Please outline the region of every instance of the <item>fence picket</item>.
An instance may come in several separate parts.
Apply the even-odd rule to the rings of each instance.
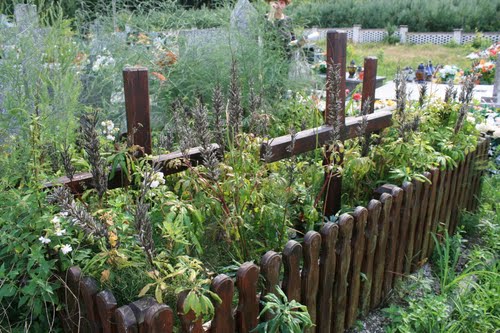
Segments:
[[[396,260],[394,267],[394,279],[393,281],[394,285],[400,280],[404,271],[404,266],[405,258],[407,254],[406,252],[409,235],[409,231],[411,215],[411,206],[413,202],[413,184],[409,182],[404,182],[402,186],[403,195],[400,212],[400,218],[399,241],[397,248]]]
[[[438,231],[442,229],[446,228],[446,215],[447,209],[449,209],[450,198],[451,194],[451,189],[452,179],[454,174],[454,170],[446,170],[446,176],[445,191],[443,197],[442,209],[439,215],[439,222]]]
[[[236,313],[236,324],[237,326],[236,331],[240,333],[247,333],[253,330],[258,325],[259,303],[257,296],[257,284],[260,270],[258,266],[250,262],[246,262],[240,267],[237,273],[236,285],[239,292],[239,301]]]
[[[420,210],[419,215],[417,222],[414,249],[414,265],[419,266],[423,263],[419,260],[422,252],[423,236],[428,208],[430,196],[431,188],[431,184],[426,181],[423,185]],[[429,172],[425,172],[424,175],[427,179],[431,180],[431,175]]]
[[[449,201],[447,206],[445,222],[445,228],[448,232],[449,234],[450,229],[450,225],[452,213],[453,209],[454,211],[454,206],[456,193],[457,183],[459,171],[459,167],[457,166],[458,167],[453,170],[452,175],[451,186],[450,188]]]
[[[465,170],[465,159],[459,163],[458,174],[457,182],[453,201],[449,227],[449,235],[453,235],[455,231],[455,228],[458,222],[460,210],[460,198],[462,194],[463,188],[462,188]]]
[[[173,312],[171,308],[164,304],[153,304],[146,312],[144,318],[144,323],[145,333],[173,333],[173,324],[174,323]]]
[[[85,316],[83,322],[85,323],[82,330],[88,329],[90,333],[91,332],[99,332],[101,328],[100,325],[100,320],[98,315],[96,309],[95,297],[98,292],[98,287],[97,282],[92,278],[88,277],[84,277],[80,279],[80,293],[85,309]]]
[[[113,316],[117,308],[117,302],[113,294],[109,290],[105,290],[100,292],[96,296],[95,301],[99,318],[103,333],[116,333],[116,327]]]
[[[395,275],[395,265],[398,245],[399,243],[399,234],[402,202],[403,198],[403,190],[397,186],[393,186],[391,193],[392,197],[392,203],[389,224],[389,231],[387,239],[386,256],[382,297],[387,296],[392,288]]]
[[[347,214],[342,214],[339,219],[339,234],[336,249],[337,262],[335,276],[335,282],[332,299],[333,300],[332,323],[332,332],[343,332],[344,330],[347,302],[347,291],[348,283],[347,279],[351,260],[351,240],[354,221],[353,217]]]
[[[336,262],[336,256],[335,252],[338,235],[338,226],[333,223],[329,222],[324,225],[320,231],[321,237],[320,268],[319,283],[318,300],[316,330],[317,333],[330,333],[331,321],[330,323],[332,308],[332,295]]]
[[[392,196],[384,192],[380,197],[380,201],[382,204],[382,208],[378,223],[378,236],[374,262],[374,272],[372,286],[370,306],[373,308],[377,307],[381,301],[386,255],[387,242],[390,223],[390,214],[392,206]]]
[[[420,260],[422,261],[427,258],[428,254],[429,241],[432,241],[431,232],[431,228],[433,223],[434,213],[434,207],[436,204],[436,198],[438,186],[439,176],[439,171],[436,167],[430,170],[430,178],[431,182],[430,189],[430,195],[429,202],[425,219],[422,244],[421,251]]]
[[[79,298],[80,296],[79,289],[80,291],[79,284],[81,277],[81,271],[79,267],[72,266],[68,270],[65,279],[67,286],[64,290],[64,300],[66,305],[67,303],[65,318],[65,329],[69,332],[77,332],[80,326],[81,316]]]
[[[364,234],[365,240],[365,247],[361,273],[364,273],[364,278],[361,282],[360,304],[361,314],[366,317],[370,309],[370,298],[373,281],[373,274],[374,258],[376,250],[378,235],[378,223],[382,206],[380,201],[376,200],[371,200],[368,205],[368,211],[367,222]]]
[[[421,194],[423,187],[423,183],[419,181],[414,179],[412,182],[414,186],[413,198],[411,206],[411,210],[409,230],[408,239],[408,244],[407,246],[404,270],[405,274],[409,274],[414,268],[413,262],[416,256],[415,253],[415,241],[417,229],[417,223],[419,215],[420,209],[421,198]]]
[[[346,329],[352,326],[356,320],[360,293],[360,277],[362,265],[365,243],[365,230],[367,222],[368,210],[363,207],[357,207],[353,213],[354,223],[351,241],[351,251],[352,257],[348,277],[347,307],[345,323]]]
[[[189,310],[186,314],[184,307],[186,299],[189,293],[189,290],[185,290],[180,293],[177,298],[177,313],[180,320],[181,330],[182,333],[204,333],[202,322],[202,318],[196,316],[193,310]]]
[[[119,333],[139,333],[137,322],[133,311],[127,304],[118,308],[115,312],[115,316],[117,331]]]
[[[309,314],[313,323],[316,324],[316,320],[317,298],[319,282],[319,259],[321,244],[321,235],[313,230],[305,234],[303,248],[304,253],[303,257],[304,261],[303,269],[301,275],[302,280],[301,291],[301,303],[307,306]],[[308,332],[314,332],[313,327],[305,331]]]
[[[302,256],[302,247],[297,241],[290,240],[286,245],[283,251],[284,276],[283,281],[283,291],[287,296],[288,300],[295,300],[300,302],[301,290],[301,283],[300,264]]]
[[[233,333],[235,330],[235,323],[233,315],[232,305],[234,290],[234,281],[225,274],[220,274],[212,281],[211,290],[219,296],[221,300],[221,303],[214,303],[215,313],[213,320],[211,322],[210,333]]]
[[[264,279],[264,286],[263,290],[261,294],[261,302],[264,301],[264,296],[270,293],[276,294],[276,286],[280,285],[281,257],[281,255],[273,251],[268,251],[261,259],[260,268],[261,266],[261,273]],[[263,318],[260,320],[269,321],[273,316],[269,313],[265,313]]]
[[[439,174],[438,178],[439,180],[437,192],[436,205],[435,203],[433,218],[429,238],[427,250],[427,257],[431,256],[433,252],[435,244],[434,240],[431,235],[438,233],[440,214],[445,204],[444,200],[446,188],[446,181],[448,174],[446,170],[439,170]]]

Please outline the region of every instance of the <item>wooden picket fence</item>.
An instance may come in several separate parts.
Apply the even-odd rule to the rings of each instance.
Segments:
[[[204,323],[192,313],[183,314],[186,292],[179,294],[175,310],[165,304],[159,304],[150,296],[126,305],[119,305],[111,291],[99,291],[98,282],[91,278],[83,276],[80,268],[72,267],[60,277],[66,282],[66,288],[60,290],[60,297],[66,305],[60,313],[66,332],[130,332],[145,333],[172,332],[174,328],[174,315],[178,317],[176,332],[246,333],[252,331],[259,322],[270,318],[259,318],[263,297],[280,286],[289,298],[306,305],[315,326],[307,332],[341,332],[352,325],[358,317],[381,305],[397,281],[420,266],[433,251],[434,244],[431,235],[445,229],[452,235],[456,230],[459,211],[476,209],[482,171],[477,166],[487,159],[488,141],[484,140],[453,170],[430,170],[426,175],[430,183],[416,181],[404,183],[401,187],[387,184],[375,190],[374,197],[366,207],[357,207],[352,215],[343,214],[337,223],[325,223],[319,232],[311,231],[306,234],[301,244],[292,240],[287,243],[281,254],[270,250],[263,256],[260,265],[248,262],[240,266],[235,280],[223,274],[212,279],[211,288],[223,302],[214,305],[216,314],[210,322]],[[128,133],[133,133],[133,141],[151,155],[152,148],[149,109],[148,73],[146,68],[128,68],[123,71]],[[367,117],[345,117],[345,109],[340,110],[341,141],[379,131],[391,125],[392,114],[389,110],[374,113],[377,59],[369,56],[365,61],[365,75],[363,83],[363,102],[370,100],[371,106]],[[290,135],[274,138],[265,149],[271,150],[272,158],[266,162],[272,162],[320,148],[327,143],[333,128],[333,120],[326,115],[324,125],[297,133],[293,150],[288,149],[292,139]],[[346,32],[332,31],[327,34],[327,64],[339,66],[341,74],[340,91],[345,90]],[[196,147],[183,154],[177,152],[153,157],[162,167],[165,175],[182,171],[185,167],[172,167],[170,161],[187,156],[194,166],[201,161],[200,148]],[[341,182],[339,175],[326,173],[325,178],[332,184],[325,194],[325,215],[330,216],[340,208]],[[46,184],[47,188],[63,183],[77,194],[92,186],[92,174],[82,172],[71,179],[63,177],[54,183]],[[124,186],[119,168],[109,182],[108,189]],[[367,122],[366,134],[358,134],[359,125],[363,121]]]
[[[478,206],[477,196],[480,190],[482,170],[478,167],[486,161],[489,142],[483,139],[474,151],[466,155],[465,160],[452,170],[431,169],[426,176],[432,183],[423,183],[418,181],[406,182],[400,187],[393,185],[384,185],[374,191],[374,197],[366,207],[357,207],[352,215],[343,214],[337,223],[325,223],[319,232],[310,231],[305,235],[302,244],[292,240],[287,243],[282,253],[270,251],[263,256],[259,265],[249,262],[245,263],[238,269],[235,280],[223,274],[212,279],[211,288],[223,301],[219,304],[214,302],[215,316],[210,322],[204,323],[191,312],[184,315],[183,308],[186,293],[180,293],[175,310],[148,297],[120,307],[110,290],[99,291],[98,284],[93,278],[83,276],[78,267],[71,267],[64,277],[67,287],[62,293],[67,306],[63,314],[66,332],[130,332],[145,333],[174,332],[174,315],[178,316],[180,324],[178,332],[244,333],[252,331],[260,322],[269,318],[258,318],[262,305],[261,301],[266,294],[275,292],[276,286],[280,285],[288,297],[306,305],[315,326],[307,331],[320,333],[341,332],[353,325],[356,319],[382,304],[397,281],[422,265],[433,251],[434,243],[431,234],[440,235],[445,228],[450,235],[456,231],[460,211],[465,210],[473,211]],[[237,289],[237,306],[233,307],[235,300],[235,285]]]

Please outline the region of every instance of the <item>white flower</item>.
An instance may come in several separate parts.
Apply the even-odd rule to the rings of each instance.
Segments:
[[[66,244],[61,247],[61,250],[63,254],[67,254],[71,252],[73,250],[71,246],[72,245]]]
[[[41,236],[40,238],[39,236],[39,241],[43,244],[47,244],[51,242],[51,240],[50,239],[43,236]]]
[[[107,139],[111,141],[114,141],[115,139],[115,137],[113,135],[109,134],[106,136],[106,140]]]
[[[160,182],[159,184],[159,181],[155,180],[153,180],[150,185],[151,188],[155,188],[159,186]]]
[[[58,214],[63,217],[66,217],[70,214],[66,211],[62,211]]]
[[[159,186],[161,184],[165,184],[165,181],[163,172],[156,172],[152,175],[151,180],[150,188],[155,188]]]
[[[61,218],[60,217],[56,215],[56,216],[53,217],[51,221],[51,223],[55,224],[59,224],[61,222]]]
[[[486,123],[480,123],[482,124],[477,124],[476,127],[477,130],[484,133],[488,131],[489,127]]]
[[[493,138],[500,138],[500,128],[496,130],[495,130],[492,135]]]
[[[64,229],[56,229],[55,235],[59,237],[64,236],[62,235],[66,234],[66,230]]]

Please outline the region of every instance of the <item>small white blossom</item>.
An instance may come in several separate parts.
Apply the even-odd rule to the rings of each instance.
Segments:
[[[107,136],[106,134],[106,139],[111,140],[109,141],[114,141],[115,139],[115,137],[113,135],[109,134]]]
[[[500,138],[500,128],[498,129],[497,130],[493,132],[492,137],[495,138]]]
[[[59,224],[61,222],[61,218],[60,217],[56,215],[56,216],[53,217],[51,221],[51,223],[55,224]]]
[[[40,238],[39,236],[39,241],[43,244],[48,244],[52,241],[50,239],[43,236],[41,236]]]
[[[165,184],[165,181],[163,172],[156,172],[152,175],[151,180],[152,178],[150,186],[151,188],[155,188],[159,186],[161,184]]]
[[[71,252],[73,250],[71,246],[72,245],[66,244],[61,247],[61,250],[63,254],[67,254]]]
[[[56,229],[55,235],[59,237],[60,237],[66,234],[66,230],[64,229]]]
[[[66,211],[62,211],[58,214],[63,217],[66,217],[70,214]]]

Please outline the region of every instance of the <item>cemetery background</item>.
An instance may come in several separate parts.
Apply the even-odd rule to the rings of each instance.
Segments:
[[[65,107],[75,105],[82,102],[74,98],[78,95],[78,89],[82,89],[88,93],[83,94],[84,98],[84,103],[90,106],[101,106],[112,116],[115,111],[117,120],[123,115],[123,110],[108,108],[111,102],[112,96],[115,96],[115,100],[121,96],[121,94],[116,87],[121,87],[121,80],[116,74],[112,75],[104,75],[98,71],[94,71],[94,67],[99,70],[107,68],[110,72],[118,67],[117,62],[122,61],[126,63],[129,61],[137,61],[137,54],[131,54],[124,60],[118,60],[112,57],[113,51],[109,51],[115,44],[118,50],[126,39],[124,34],[118,34],[117,42],[113,36],[113,40],[109,42],[97,41],[92,41],[94,51],[89,51],[89,61],[87,65],[87,72],[90,67],[92,71],[87,79],[85,77],[83,81],[88,80],[92,84],[86,84],[82,87],[74,86],[74,91],[67,95],[62,93],[62,89],[56,85],[51,85],[51,89],[47,89],[47,95],[45,95],[45,90],[42,85],[48,83],[41,80],[33,80],[33,82],[25,81],[24,88],[32,89],[30,93],[34,96],[39,96],[40,100],[34,102],[28,98],[22,99],[22,102],[27,103],[27,108],[31,107],[29,114],[39,116],[41,120],[47,122],[39,129],[45,131],[63,136],[62,131],[66,131],[71,132],[72,127],[76,128],[78,124],[71,124],[71,117],[69,117],[67,112],[72,110]],[[40,70],[40,73],[58,73],[58,70],[64,70],[61,73],[69,75],[66,78],[67,82],[75,82],[70,70],[74,68],[64,67],[61,61],[59,66],[57,61],[52,61],[51,57],[61,60],[64,60],[60,53],[53,51],[55,53],[47,53],[38,58],[37,49],[28,49],[28,61],[23,64],[22,70]],[[44,102],[53,98],[63,103],[68,103],[63,107],[52,107],[52,103],[50,111],[55,111],[54,115],[59,122],[59,124],[52,119],[48,119],[46,114],[42,113],[48,110],[43,110]],[[9,114],[9,121],[7,128],[16,134],[16,130],[23,131],[15,128],[19,126],[19,120],[27,115],[18,114],[11,118],[10,117],[13,114]],[[151,38],[144,38],[144,44],[139,41],[135,43],[137,48],[144,51],[142,55],[146,55],[152,48],[150,45],[148,48],[148,40],[151,44]],[[46,31],[42,30],[37,30],[33,33],[35,37],[39,34],[47,36],[49,38],[54,37],[50,35],[55,31]],[[161,73],[156,73],[161,75],[154,76],[158,81],[151,81],[160,87],[164,84],[168,84],[162,79]],[[72,39],[67,38],[65,44],[60,44],[61,50],[69,46],[71,50]],[[34,118],[35,122],[28,123],[31,128],[35,130],[38,125],[38,121]],[[95,27],[95,36],[103,36],[99,31],[100,27]],[[29,157],[39,153],[35,151],[32,151],[24,157]],[[13,102],[13,95],[8,96],[7,104]],[[26,170],[30,168],[29,162],[25,164],[20,163]],[[286,131],[285,125],[280,129],[276,129],[277,133]],[[53,38],[58,38],[61,36],[69,36],[68,31]],[[161,100],[160,98],[156,99],[153,97],[151,104],[154,106],[156,100]],[[31,19],[25,21],[30,25],[35,21]],[[38,38],[33,38],[34,39],[26,42],[37,42]],[[12,166],[17,165],[19,161],[12,161]],[[74,106],[74,112],[78,113],[78,107]],[[34,179],[38,181],[43,179],[43,175],[39,178]],[[110,129],[110,134],[117,134]],[[158,110],[165,106],[159,105]],[[15,70],[18,68],[15,67],[8,70]],[[250,87],[247,87],[248,93],[250,93]],[[68,56],[67,60],[74,61]],[[156,90],[152,84],[152,91]],[[209,41],[208,45],[215,44]],[[22,186],[24,180],[20,179]],[[62,97],[73,97],[69,99]],[[170,57],[165,60],[172,60]],[[73,53],[77,50],[73,48]],[[98,72],[98,75],[92,72]],[[123,122],[121,127],[124,128]],[[90,59],[94,56],[94,60]],[[108,87],[105,83],[109,83]],[[3,108],[6,110],[11,108]],[[220,70],[220,67],[215,69]],[[31,87],[28,85],[32,83]],[[106,37],[102,39],[106,40]],[[36,75],[32,77],[38,77]],[[181,53],[179,49],[179,54]]]

